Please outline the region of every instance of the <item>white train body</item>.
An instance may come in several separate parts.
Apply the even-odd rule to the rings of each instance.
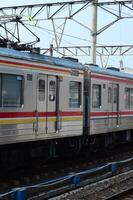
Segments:
[[[34,54],[18,52],[13,50],[5,49],[0,48],[0,53],[0,144],[9,144],[34,141],[58,140],[62,138],[81,138],[88,138],[100,135],[108,136],[107,143],[112,141],[112,135],[125,131],[126,131],[125,136],[126,140],[131,140],[132,136],[133,122],[133,75],[100,68],[95,66],[83,66],[77,62],[65,59],[57,58]]]
[[[1,87],[0,124],[0,144],[22,142],[51,139],[65,137],[69,137],[82,135],[83,125],[83,95],[80,94],[80,102],[77,102],[76,96],[71,95],[79,95],[75,89],[80,89],[83,93],[83,71],[78,63],[68,61],[64,59],[52,58],[44,56],[18,52],[13,50],[1,49],[2,53],[0,55],[0,83]]]
[[[90,81],[91,89],[90,93],[91,98],[90,99],[90,115],[89,113],[90,128],[89,133],[92,135],[97,134],[110,133],[114,132],[116,134],[121,131],[123,131],[130,130],[127,135],[131,134],[131,130],[133,129],[133,75],[111,70],[106,69],[102,69],[98,67],[90,67],[90,74],[91,83]]]

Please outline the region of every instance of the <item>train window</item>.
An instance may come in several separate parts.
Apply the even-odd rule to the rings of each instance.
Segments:
[[[117,103],[118,97],[118,89],[116,88],[114,88],[114,96],[113,94],[114,100],[113,98],[114,103]]]
[[[28,81],[32,81],[32,74],[27,74],[27,79]]]
[[[130,108],[130,88],[125,88],[125,107],[126,109]]]
[[[21,107],[23,103],[23,77],[18,75],[3,74],[2,73],[0,77],[1,79],[1,99],[0,106],[5,107]]]
[[[69,86],[69,107],[72,108],[79,108],[81,105],[81,83],[79,82],[74,81],[70,81]]]
[[[133,89],[131,89],[130,98],[131,109],[132,107],[133,109]]]
[[[55,101],[56,93],[56,82],[52,80],[49,82],[49,101]]]
[[[92,107],[97,108],[101,106],[101,85],[95,84],[93,84],[92,89]]]
[[[45,80],[40,79],[39,82],[39,99],[40,101],[44,101],[45,99]]]
[[[128,109],[133,108],[133,88],[125,88],[125,108]]]
[[[110,86],[108,89],[108,103],[111,103],[112,101],[112,88]]]

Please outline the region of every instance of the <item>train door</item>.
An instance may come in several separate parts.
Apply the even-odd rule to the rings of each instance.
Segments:
[[[108,87],[108,110],[109,124],[109,128],[117,127],[119,124],[119,85],[114,83],[110,83]]]
[[[47,105],[47,75],[41,74],[38,75],[37,93],[37,111],[36,115],[37,119],[37,131],[39,134],[42,133],[46,133],[47,129],[46,119]]]
[[[40,74],[38,78],[38,86],[37,105],[37,114],[38,134],[42,134],[47,133],[45,134],[51,133],[55,133],[59,132],[59,126],[58,128],[59,118],[59,78],[55,76],[50,75],[46,75]]]
[[[47,82],[48,86],[47,89],[48,87],[47,96],[47,133],[53,133],[58,132],[58,128],[57,124],[59,120],[58,121],[59,105],[59,85],[58,78],[55,76],[48,76],[48,80]]]

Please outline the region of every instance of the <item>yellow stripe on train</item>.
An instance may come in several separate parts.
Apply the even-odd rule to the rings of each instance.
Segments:
[[[0,123],[1,125],[4,124],[29,124],[39,122],[47,122],[45,121],[50,122],[56,122],[56,117],[52,118],[49,118],[45,119],[47,118],[43,118],[35,119],[37,118],[23,119],[0,119]],[[81,121],[82,119],[82,117],[64,117],[59,120],[59,121],[63,122],[68,121]]]

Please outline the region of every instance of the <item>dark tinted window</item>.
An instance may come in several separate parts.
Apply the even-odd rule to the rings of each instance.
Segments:
[[[133,108],[133,88],[125,88],[125,108],[128,109]]]
[[[41,79],[39,81],[39,99],[40,101],[44,101],[45,99],[45,80]]]
[[[69,85],[69,107],[72,108],[76,108],[80,107],[81,103],[81,83],[80,82],[72,81],[71,81]]]
[[[22,86],[23,82],[23,77],[18,75],[2,74],[0,76],[0,94],[1,98],[0,105],[3,107],[20,107],[23,103],[23,90]]]
[[[108,103],[111,103],[112,101],[112,88],[110,86],[108,89]]]
[[[101,106],[101,85],[95,84],[93,84],[92,89],[92,107],[96,108]]]
[[[118,97],[118,89],[116,88],[114,88],[114,100],[113,98],[114,103],[117,103]]]
[[[55,101],[56,93],[56,82],[52,80],[49,82],[49,101]]]

